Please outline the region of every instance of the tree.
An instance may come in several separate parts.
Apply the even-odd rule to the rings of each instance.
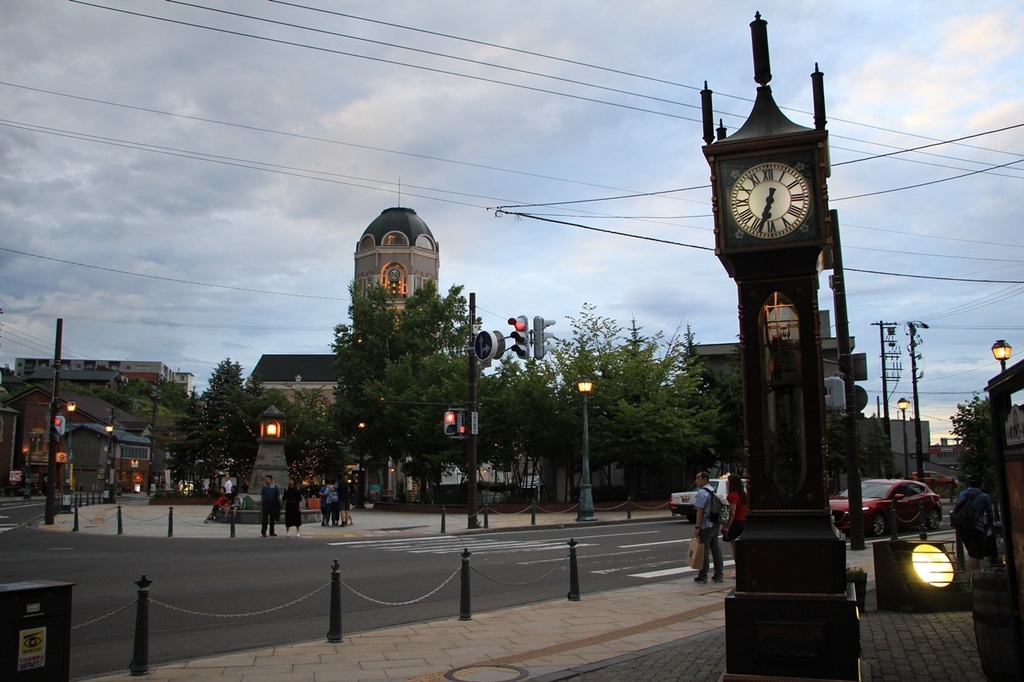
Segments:
[[[995,461],[995,451],[992,430],[990,398],[981,399],[976,393],[968,403],[958,403],[956,413],[950,417],[953,425],[951,433],[959,439],[959,463],[963,478],[973,474],[980,474],[986,482],[986,490],[989,494],[998,495],[997,476]]]

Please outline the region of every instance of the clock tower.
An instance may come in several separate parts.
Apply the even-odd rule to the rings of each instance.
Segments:
[[[412,208],[395,207],[386,209],[365,229],[356,247],[355,258],[355,283],[363,290],[372,285],[385,286],[396,309],[404,309],[406,299],[417,291],[428,280],[438,281],[439,259],[439,247],[429,228]]]
[[[730,136],[722,126],[715,131],[710,89],[702,91],[705,155],[710,167],[717,256],[737,285],[749,508],[746,530],[736,543],[737,586],[726,599],[727,680],[748,680],[772,677],[860,680],[859,623],[855,600],[849,595],[845,576],[846,546],[831,522],[827,493],[824,382],[818,312],[818,276],[822,268],[831,268],[832,231],[826,182],[830,171],[821,73],[815,68],[812,78],[815,124],[811,129],[791,122],[772,98],[766,22],[757,14],[751,26],[757,95],[747,122]]]

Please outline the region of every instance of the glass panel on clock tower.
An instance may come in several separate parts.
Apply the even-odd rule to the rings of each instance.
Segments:
[[[783,293],[773,292],[762,306],[759,316],[759,351],[761,355],[762,379],[761,384],[764,433],[764,461],[768,483],[783,500],[792,500],[803,486],[807,473],[806,438],[800,368],[799,317],[795,306]]]

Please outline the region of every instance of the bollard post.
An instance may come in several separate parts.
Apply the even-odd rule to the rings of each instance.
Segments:
[[[173,506],[169,506],[168,523],[168,530],[167,537],[173,537]]]
[[[120,505],[117,505],[117,535],[123,535],[123,530],[122,509]]]
[[[76,504],[74,508],[74,523],[73,527],[72,532],[79,532],[79,504]],[[80,500],[76,501],[80,503]]]
[[[446,512],[445,507],[443,504],[441,507],[441,520],[440,533],[445,535],[446,531]]]
[[[536,526],[536,502],[532,500],[531,505],[531,526]]]
[[[234,508],[229,511],[230,517],[230,537],[235,539],[236,535],[236,512]]]
[[[341,596],[340,563],[336,558],[332,565],[330,603],[329,628],[327,635],[328,642],[333,643],[343,642],[342,625]]]
[[[153,583],[143,574],[140,580],[135,582],[138,587],[137,598],[136,623],[134,637],[133,657],[130,663],[130,670],[131,676],[140,676],[148,674],[149,670],[148,661],[148,629],[149,621],[148,614],[149,586]]]
[[[572,537],[569,542],[570,566],[570,588],[567,596],[569,601],[580,601],[580,595],[578,569],[576,550],[577,543]]]
[[[486,501],[483,508],[484,520],[484,527],[485,529],[489,528],[489,513],[488,504]]]
[[[627,521],[631,520],[632,516],[632,502],[631,495],[628,495],[626,503],[627,517]]]
[[[890,506],[890,527],[891,531],[890,536],[890,541],[898,541],[899,539],[897,523],[898,523],[896,508],[895,502]]]
[[[471,554],[466,547],[462,553],[461,574],[460,609],[459,621],[472,620],[471,607],[470,578],[470,563],[469,558]]]
[[[923,503],[919,502],[918,505],[919,533],[919,540],[927,540],[927,525],[923,507]]]

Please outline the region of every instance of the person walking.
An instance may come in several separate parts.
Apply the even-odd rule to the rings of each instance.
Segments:
[[[991,497],[980,489],[983,484],[983,477],[979,474],[971,474],[968,479],[968,487],[959,495],[958,502],[964,502],[973,508],[976,516],[976,522],[972,528],[960,529],[956,531],[958,541],[962,543],[968,555],[967,566],[968,574],[972,575],[980,566],[981,559],[986,555],[987,538],[994,530],[993,513]]]
[[[296,537],[301,537],[302,514],[301,505],[303,500],[303,496],[297,485],[295,479],[290,479],[289,484],[282,496],[284,505],[284,509],[286,532],[287,537],[290,532],[290,528],[294,526],[296,529]]]
[[[710,477],[707,472],[701,471],[696,475],[695,483],[699,488],[695,501],[696,517],[694,534],[705,547],[703,565],[694,580],[698,583],[707,583],[710,563],[713,559],[714,566],[713,582],[723,582],[723,560],[719,540],[721,502],[717,497],[714,489],[709,485]]]
[[[742,533],[745,527],[746,516],[748,509],[748,498],[742,479],[737,474],[729,474],[727,481],[727,493],[726,500],[729,506],[729,512],[728,519],[722,527],[723,539],[730,542],[734,562],[736,557],[736,550],[735,541]],[[737,573],[734,571],[730,577],[735,578]]]
[[[279,516],[281,507],[281,493],[280,489],[273,481],[273,476],[269,474],[265,476],[265,483],[261,490],[261,533],[263,537],[267,537],[269,526],[269,533],[271,537],[276,537],[275,524]]]

